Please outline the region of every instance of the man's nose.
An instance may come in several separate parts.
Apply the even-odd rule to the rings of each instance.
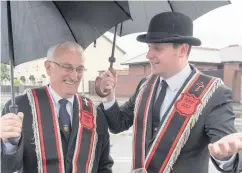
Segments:
[[[152,60],[153,55],[152,51],[153,50],[149,49],[146,55],[146,58],[150,60],[151,58]]]
[[[73,69],[73,70],[70,74],[72,80],[77,81],[80,75],[76,70],[77,69]]]

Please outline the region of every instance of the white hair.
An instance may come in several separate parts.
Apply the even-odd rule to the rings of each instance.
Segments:
[[[77,53],[81,55],[80,56],[84,59],[85,59],[84,56],[84,51],[82,47],[78,44],[76,42],[66,41],[67,42],[60,43],[49,48],[47,54],[47,59],[52,61],[53,59],[53,57],[56,51],[56,49],[66,49]]]

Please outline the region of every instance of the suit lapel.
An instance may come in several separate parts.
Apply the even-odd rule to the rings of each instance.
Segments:
[[[68,151],[72,148],[72,144],[76,142],[73,141],[75,141],[79,126],[79,107],[78,102],[76,96],[74,97],[73,108],[73,115],[72,126],[72,130],[70,138],[68,147]]]

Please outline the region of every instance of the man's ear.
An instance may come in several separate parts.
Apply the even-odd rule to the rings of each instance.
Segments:
[[[189,45],[185,43],[183,43],[180,47],[180,57],[183,57],[188,55]]]
[[[45,63],[45,67],[47,75],[50,76],[51,74],[51,68],[50,70],[51,66],[50,61],[46,60]]]

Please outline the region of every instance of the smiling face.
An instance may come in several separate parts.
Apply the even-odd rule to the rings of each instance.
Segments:
[[[84,60],[81,56],[79,52],[72,49],[64,48],[56,48],[51,60],[52,61],[48,60],[45,62],[46,71],[50,78],[50,85],[53,90],[62,97],[65,98],[69,98],[73,96],[77,91],[80,84],[80,82],[83,76],[84,66]],[[75,68],[77,69],[73,69],[73,67]]]
[[[189,46],[186,44],[182,44],[176,47],[171,43],[150,43],[148,44],[149,48],[148,52],[146,56],[150,63],[151,64],[151,68],[152,74],[156,74],[159,75],[164,78],[168,78],[174,75],[180,71],[185,67],[188,62],[187,58],[187,54]]]

